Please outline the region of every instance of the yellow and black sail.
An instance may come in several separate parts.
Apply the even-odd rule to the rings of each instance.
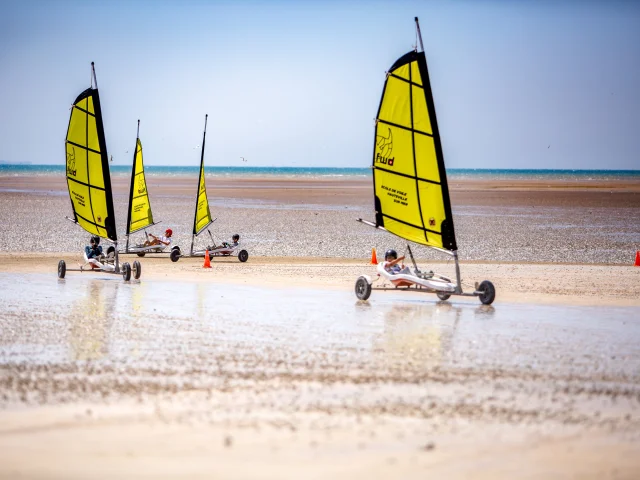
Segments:
[[[116,241],[117,238],[106,144],[98,89],[95,85],[85,90],[77,97],[72,106],[65,145],[66,151],[66,173],[68,188],[74,214],[74,221],[91,234]]]
[[[205,182],[204,159],[206,133],[206,129],[208,114],[205,117],[205,126],[203,136],[201,151],[201,158],[200,171],[198,185],[198,191],[196,201],[196,206],[194,220],[193,234],[197,235],[213,222],[208,201]]]
[[[376,225],[405,239],[421,244],[453,251],[457,249],[444,161],[434,104],[424,52],[411,51],[397,60],[388,71],[376,120],[373,160],[373,174],[375,197]]]
[[[138,123],[138,134],[136,140],[136,146],[133,158],[133,162],[130,187],[129,204],[127,226],[127,235],[130,234],[154,224],[144,171],[143,154],[142,146],[139,136],[139,120]]]

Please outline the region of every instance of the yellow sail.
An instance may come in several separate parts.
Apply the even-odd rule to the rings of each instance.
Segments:
[[[198,186],[198,193],[196,203],[196,208],[195,212],[193,234],[197,235],[210,224],[212,223],[212,219],[208,202],[205,182],[204,161],[204,156],[205,146],[207,115],[205,116],[205,128],[203,138],[201,153],[201,165]]]
[[[133,162],[130,190],[129,203],[129,209],[127,227],[127,235],[153,224],[153,219],[144,171],[143,156],[143,152],[141,142],[138,136],[136,140],[136,145]]]
[[[398,59],[388,72],[376,120],[373,167],[375,197],[376,225],[403,238],[420,244],[452,250],[457,250],[444,162],[424,52],[411,51]]]
[[[117,240],[109,169],[98,89],[91,87],[80,94],[72,105],[65,145],[66,151],[66,173],[68,188],[74,214],[74,220],[89,233],[115,241]]]

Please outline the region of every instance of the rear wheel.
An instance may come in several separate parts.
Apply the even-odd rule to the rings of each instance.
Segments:
[[[137,256],[142,257],[144,257],[146,252],[139,252],[138,251]]]
[[[133,264],[133,273],[134,279],[139,279],[141,275],[141,265],[139,261],[134,261]]]
[[[58,278],[62,278],[61,279],[65,278],[66,270],[66,264],[64,260],[60,260],[58,264]]]
[[[366,300],[370,297],[372,289],[371,285],[363,275],[357,279],[355,286],[355,292],[358,299],[362,300]]]
[[[122,273],[124,281],[130,281],[131,277],[131,267],[129,263],[123,263],[122,268]]]
[[[238,258],[240,262],[244,262],[243,263],[247,261],[249,256],[248,252],[245,250],[241,250],[238,254]]]
[[[445,301],[449,299],[451,296],[451,294],[444,292],[437,292],[437,296],[441,301]]]
[[[170,254],[170,258],[172,262],[176,262],[179,260],[180,256],[181,253],[179,249],[173,249]]]
[[[481,282],[477,290],[480,292],[479,298],[482,304],[486,305],[490,305],[495,299],[496,294],[494,285],[490,281],[486,280]]]

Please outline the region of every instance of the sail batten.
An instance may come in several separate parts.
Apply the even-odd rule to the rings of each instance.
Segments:
[[[373,160],[373,178],[375,197],[376,225],[407,240],[429,246],[453,251],[457,250],[443,156],[433,100],[424,52],[412,51],[399,58],[387,73],[376,121]]]
[[[98,89],[90,87],[78,95],[72,106],[65,143],[66,157],[66,175],[69,194],[74,215],[74,221],[91,234],[117,241],[113,203],[105,136],[103,126]]]

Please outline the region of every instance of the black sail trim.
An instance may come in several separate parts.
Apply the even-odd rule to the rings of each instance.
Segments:
[[[418,130],[398,124],[381,119],[378,119],[378,123],[381,123],[395,127],[406,130],[411,132],[420,134],[433,138],[433,135],[423,131]]]
[[[105,188],[94,185],[89,184],[67,176],[67,178],[68,180],[87,187],[91,189],[102,190],[100,191],[105,191]]]
[[[410,84],[419,88],[423,88],[423,86],[418,84],[414,82],[410,79],[408,80],[392,73],[388,73],[389,76],[394,77],[394,78],[399,80]],[[410,76],[411,78],[411,74],[410,72]]]
[[[110,177],[109,162],[107,152],[100,101],[98,89],[94,89],[94,106],[98,138],[101,155],[102,170],[105,188],[105,195],[107,206],[107,214],[104,227],[107,233],[107,238],[115,242],[117,241],[117,237],[112,189]]]
[[[94,116],[96,115],[92,113],[87,110],[80,107],[76,105],[73,105],[73,107],[90,116],[96,117]]]
[[[413,175],[411,175],[387,169],[380,167],[376,166],[375,165],[374,170],[380,170],[385,172],[388,173],[400,176],[410,179],[415,179],[415,180],[441,186],[442,185],[438,182],[431,180],[430,180]]]
[[[418,230],[427,232],[432,233],[437,235],[441,235],[441,233],[421,226],[410,223],[389,215],[382,213],[383,216]]]
[[[432,129],[437,162],[442,188],[443,201],[446,219],[441,223],[442,238],[443,248],[452,251],[456,251],[457,247],[447,179],[442,147],[433,97],[427,65],[425,52],[416,53],[417,57],[419,71],[422,79],[426,102]]]
[[[80,145],[74,142],[68,140],[65,142],[81,149],[83,149],[96,154],[100,155],[102,153],[86,146]]]
[[[422,224],[423,230],[425,229],[425,225],[421,206],[419,183],[417,179],[417,175],[418,171],[416,154],[414,133],[412,132],[411,139],[412,149],[412,153],[414,168],[415,176],[416,178],[415,183],[416,195],[420,217]],[[411,127],[413,131],[414,124],[413,101],[413,93],[412,82],[410,81],[408,86],[409,90],[409,103],[410,109]],[[409,64],[409,79],[412,80],[412,75],[411,64]],[[429,242],[428,236],[426,230],[424,232],[425,242]]]

